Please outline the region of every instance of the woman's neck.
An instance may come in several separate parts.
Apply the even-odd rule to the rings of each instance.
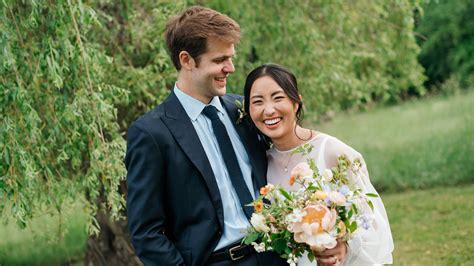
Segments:
[[[290,150],[299,146],[300,145],[305,143],[310,140],[313,136],[313,131],[309,129],[303,128],[299,126],[296,126],[295,130],[285,136],[282,136],[282,138],[274,139],[272,139],[273,144],[275,148],[281,151],[285,151]]]

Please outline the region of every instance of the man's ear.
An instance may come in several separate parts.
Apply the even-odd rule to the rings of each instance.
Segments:
[[[194,65],[195,67],[195,62],[193,58],[189,53],[185,51],[181,51],[179,54],[179,58],[182,69],[191,70]]]

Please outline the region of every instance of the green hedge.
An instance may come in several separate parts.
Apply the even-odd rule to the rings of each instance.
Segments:
[[[451,76],[455,76],[460,80],[462,87],[467,88],[471,82],[469,80],[474,73],[474,1],[470,0],[463,0],[449,1],[445,0],[443,1],[427,1],[423,9],[425,11],[418,16],[416,29],[418,38],[417,39],[422,48],[419,58],[421,63],[426,69],[426,73],[429,78],[428,85],[435,85],[446,82]],[[443,90],[440,87],[430,86],[434,90]]]

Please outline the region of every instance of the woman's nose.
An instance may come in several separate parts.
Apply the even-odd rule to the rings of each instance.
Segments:
[[[273,115],[275,113],[275,109],[273,105],[274,104],[267,104],[264,108],[264,114],[267,115]]]

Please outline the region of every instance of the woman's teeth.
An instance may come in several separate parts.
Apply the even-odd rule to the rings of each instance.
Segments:
[[[281,121],[281,118],[273,118],[275,119],[270,119],[262,121],[264,122],[264,124],[269,125],[273,125]]]

